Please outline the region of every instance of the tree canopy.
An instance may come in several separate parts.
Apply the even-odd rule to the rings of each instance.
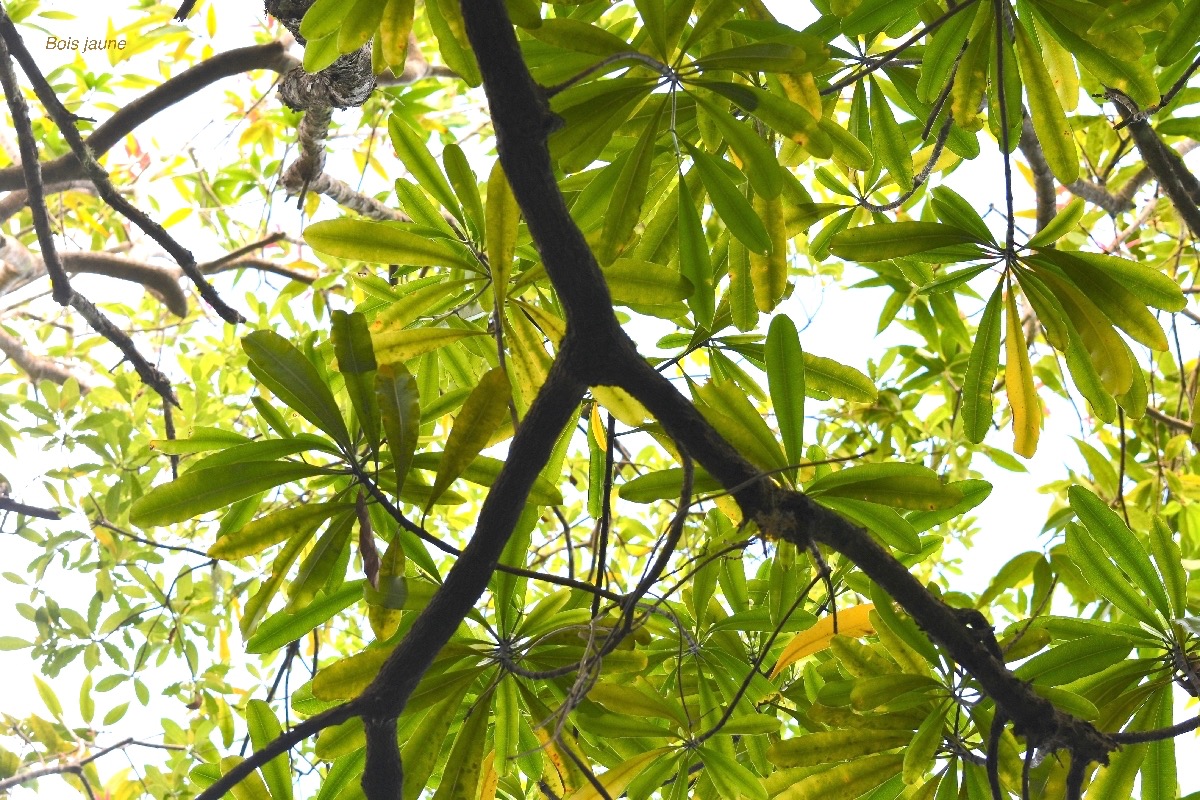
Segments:
[[[268,0],[260,20],[236,29],[222,3],[131,4],[132,21],[77,39],[62,32],[71,15],[34,0],[9,0],[0,12],[0,77],[12,127],[0,137],[0,446],[19,459],[0,488],[6,581],[20,597],[0,648],[29,656],[43,712],[0,716],[0,793],[68,791],[92,798],[536,799],[1179,798],[1182,752],[1200,718],[1178,712],[1200,694],[1200,426],[1192,425],[1200,362],[1193,354],[1200,184],[1187,157],[1200,137],[1200,0],[812,0],[792,6],[760,0]],[[1041,544],[999,565],[984,592],[964,592],[947,549],[1004,529],[972,513],[992,490],[981,468],[1024,469],[1046,428],[1075,425],[1084,465],[1042,488],[1054,498]],[[802,298],[815,287],[832,293],[890,289],[884,305],[837,324],[904,334],[868,357],[807,333]],[[962,177],[989,156],[997,165],[992,209],[968,201]],[[158,137],[213,127],[214,141],[164,148]]]

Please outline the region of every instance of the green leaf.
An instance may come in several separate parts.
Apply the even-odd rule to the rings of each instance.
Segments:
[[[909,221],[884,224],[874,224],[840,232],[833,237],[831,249],[834,254],[845,260],[861,262],[872,262],[893,259],[953,245],[975,243],[980,241],[974,234],[951,225],[941,223]]]
[[[991,231],[974,207],[964,198],[948,186],[940,186],[931,190],[931,204],[939,220],[964,231],[970,232],[978,242],[995,244],[995,239]]]
[[[603,28],[588,22],[567,17],[545,18],[539,27],[527,31],[534,39],[559,48],[604,57],[635,51],[631,44]]]
[[[475,457],[473,461],[460,472],[458,477],[481,486],[491,486],[499,476],[505,462],[501,460],[481,455]],[[538,476],[531,487],[528,501],[540,505],[559,505],[563,503],[563,497],[558,487],[544,477]],[[435,451],[417,454],[412,461],[412,466],[421,470],[439,471],[443,453]]]
[[[783,96],[753,86],[706,80],[697,80],[691,82],[725,97],[782,135],[796,142],[817,158],[830,158],[834,152],[832,142],[819,125],[817,120],[805,108]]]
[[[462,149],[457,144],[451,143],[444,148],[442,158],[448,178],[469,222],[482,240],[486,235],[484,208],[479,192],[476,177]]]
[[[694,287],[689,279],[674,269],[634,258],[618,258],[602,270],[615,303],[625,305],[663,305],[687,299],[692,293]]]
[[[520,219],[520,209],[498,159],[493,167],[488,179],[485,222],[488,264],[498,309],[503,307],[510,279]]]
[[[35,684],[36,689],[39,695],[46,707],[55,718],[61,720],[63,716],[63,710],[61,704],[53,690],[49,685],[35,674],[31,676]]]
[[[842,32],[847,36],[857,36],[884,29],[903,18],[919,5],[919,0],[863,0],[842,22]]]
[[[874,402],[879,392],[869,377],[858,370],[831,359],[803,352],[806,392],[818,391],[837,398],[854,402]]]
[[[766,229],[742,191],[735,186],[718,163],[718,159],[685,143],[715,210],[728,227],[729,231],[750,250],[762,254],[769,253],[771,242]]]
[[[768,800],[768,795],[756,776],[751,771],[731,757],[721,752],[714,747],[702,747],[699,751],[700,760],[704,765],[706,774],[717,788],[721,797],[730,797],[749,798],[753,800]]]
[[[288,588],[289,601],[287,607],[290,612],[307,605],[326,584],[346,551],[355,519],[354,514],[347,510],[333,519],[325,533],[321,536],[305,558]]]
[[[901,552],[915,554],[921,552],[921,542],[915,530],[910,523],[892,508],[861,500],[827,495],[813,497],[817,503],[831,509],[875,534],[887,544]]]
[[[255,750],[263,749],[283,733],[282,727],[267,702],[257,699],[252,699],[247,702],[246,719],[251,742]],[[292,779],[291,770],[287,754],[280,754],[263,765],[259,769],[273,800],[292,800]]]
[[[692,289],[688,299],[697,327],[708,328],[713,324],[715,298],[709,246],[705,237],[701,221],[685,177],[681,175],[678,181],[678,215],[679,261],[682,274],[690,281]]]
[[[1038,249],[1050,247],[1063,236],[1074,229],[1084,213],[1085,203],[1082,198],[1074,198],[1065,208],[1058,212],[1054,218],[1028,242],[1028,247]]]
[[[780,166],[773,150],[750,126],[736,120],[716,103],[700,94],[695,94],[694,98],[698,106],[703,109],[742,161],[744,170],[756,194],[769,198],[777,197],[782,190],[783,182]]]
[[[1016,53],[1034,130],[1041,145],[1047,162],[1056,178],[1063,184],[1070,184],[1079,177],[1079,156],[1072,131],[1058,98],[1053,80],[1047,71],[1035,45],[1027,33],[1023,22],[1015,19],[1014,24]]]
[[[353,408],[372,448],[372,452],[377,452],[379,443],[379,409],[373,393],[374,376],[377,366],[373,351],[371,338],[365,316],[360,313],[349,314],[335,309],[332,313],[332,337],[339,372],[343,375]]]
[[[1137,538],[1117,513],[1092,492],[1082,486],[1074,485],[1068,489],[1068,498],[1072,509],[1081,522],[1116,565],[1132,578],[1137,588],[1148,597],[1165,620],[1172,619],[1172,613],[1165,586],[1151,562],[1149,555]]]
[[[908,191],[913,185],[913,161],[906,139],[893,114],[889,102],[874,77],[870,77],[870,107],[869,111],[875,152],[884,167],[888,169],[901,191]]]
[[[353,5],[343,0],[316,0],[304,14],[300,24],[300,35],[310,40],[323,38],[337,31],[343,20],[349,12]]]
[[[375,377],[375,392],[396,475],[396,496],[401,494],[417,444],[421,422],[421,413],[417,384],[410,372],[400,362],[382,365]]]
[[[1106,273],[1093,267],[1083,260],[1075,258],[1072,252],[1049,250],[1029,259],[1030,264],[1051,263],[1059,267],[1075,286],[1118,327],[1136,341],[1160,352],[1168,349],[1168,343],[1161,325],[1135,295]]]
[[[395,264],[413,266],[432,266],[455,267],[474,272],[482,272],[482,266],[462,248],[451,244],[449,240],[420,233],[423,229],[404,223],[379,222],[362,219],[342,218],[314,223],[304,230],[305,242],[319,252],[343,258],[377,264]]]
[[[211,557],[223,560],[232,560],[261,552],[276,543],[302,535],[311,535],[327,518],[354,508],[350,503],[316,503],[289,507],[265,516],[219,538],[208,551]]]
[[[1168,619],[1178,619],[1186,614],[1186,590],[1187,576],[1181,563],[1182,559],[1179,546],[1175,542],[1172,532],[1160,516],[1156,515],[1152,523],[1149,539],[1154,561],[1166,587],[1171,601],[1171,613]]]
[[[961,402],[965,434],[970,441],[977,443],[982,441],[992,423],[993,395],[992,389],[998,367],[1001,334],[1003,282],[999,282],[993,292],[983,312],[975,342],[970,354],[962,389]]]
[[[1069,683],[1083,677],[1093,675],[1125,659],[1132,647],[1129,641],[1121,637],[1102,634],[1096,634],[1065,642],[1024,662],[1015,671],[1015,675],[1022,680],[1046,686],[1056,686]]]
[[[665,98],[652,113],[637,142],[625,158],[609,200],[604,217],[604,226],[596,256],[600,264],[608,264],[624,249],[638,222],[646,196],[661,118],[666,105]]]
[[[242,346],[250,360],[250,371],[278,398],[345,448],[351,447],[351,439],[340,411],[328,385],[310,361],[286,339],[273,331],[259,330],[242,337]]]
[[[1175,312],[1183,310],[1186,305],[1186,299],[1178,283],[1173,279],[1154,268],[1138,262],[1110,255],[1077,251],[1056,251],[1054,257],[1061,260],[1065,256],[1074,261],[1080,261],[1112,278],[1147,305],[1164,310]]]
[[[381,23],[386,4],[377,0],[356,0],[338,27],[338,50],[342,53],[354,52],[370,41]]]
[[[962,490],[955,485],[945,483],[933,470],[918,464],[898,462],[860,465],[848,467],[815,479],[805,487],[805,493],[814,496],[830,496],[851,498],[898,508],[927,511],[949,508],[963,500]]]
[[[747,71],[785,73],[793,74],[810,71],[828,57],[822,53],[815,53],[812,57],[804,48],[779,42],[757,42],[714,51],[694,60],[689,66],[705,71],[725,70],[743,72]]]
[[[247,437],[235,432],[205,427],[196,427],[189,438],[171,439],[156,439],[151,442],[152,448],[168,455],[181,455],[216,450],[221,450],[238,445],[244,444],[253,441]]]
[[[1186,21],[1200,18],[1200,0],[1187,0],[1182,7],[1175,24],[1171,25],[1159,43],[1155,55],[1158,66],[1166,66],[1176,63],[1185,57],[1200,37],[1200,27],[1193,24],[1180,23],[1180,20]]]
[[[493,368],[481,377],[462,407],[447,438],[427,509],[474,460],[481,450],[486,447],[492,435],[507,415],[511,392],[507,377],[501,368]]]
[[[788,463],[794,465],[799,464],[803,457],[803,436],[805,393],[805,373],[804,356],[795,325],[787,315],[779,314],[771,321],[765,347],[766,370],[771,399]]]
[[[135,501],[130,509],[130,523],[144,528],[167,525],[185,521],[278,485],[327,473],[326,468],[291,462],[249,462],[210,469],[192,470],[169,483],[157,486]]]
[[[622,499],[634,503],[649,503],[661,500],[676,499],[680,497],[682,488],[683,470],[678,467],[646,473],[620,485],[619,494]],[[693,478],[693,493],[697,494],[721,491],[724,486],[697,466]]]
[[[1074,523],[1068,523],[1066,537],[1068,554],[1095,592],[1121,610],[1156,630],[1163,629],[1164,623],[1147,604],[1141,587],[1132,585],[1111,560],[1087,529]],[[1154,579],[1158,584],[1157,575]]]
[[[391,140],[399,158],[421,187],[448,211],[462,221],[462,213],[456,201],[453,190],[426,146],[425,141],[401,116],[394,114],[389,118],[388,127]]]
[[[381,362],[394,364],[405,361],[446,346],[468,337],[487,335],[485,331],[469,329],[442,327],[424,327],[412,329],[387,331],[372,333],[373,348],[377,359]]]
[[[320,592],[307,605],[294,611],[288,610],[281,611],[264,620],[246,643],[246,652],[253,654],[270,653],[304,636],[362,598],[364,580],[345,582],[336,590],[331,593]]]

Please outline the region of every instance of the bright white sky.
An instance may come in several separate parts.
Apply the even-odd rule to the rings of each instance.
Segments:
[[[1066,476],[1068,467],[1084,468],[1071,436],[1079,432],[1074,410],[1064,401],[1054,400],[1047,409],[1046,425],[1037,455],[1027,462],[1027,473],[1011,473],[980,462],[984,477],[995,485],[991,497],[974,512],[983,526],[969,553],[954,545],[950,554],[962,560],[963,575],[954,582],[954,588],[976,593],[984,588],[998,567],[1018,553],[1043,546],[1038,534],[1047,516],[1049,498],[1036,492],[1039,486]],[[864,369],[867,359],[880,356],[886,346],[916,338],[900,329],[874,335],[878,313],[891,290],[819,291],[819,286],[801,284],[785,310],[801,327],[811,312],[818,312],[801,337],[806,348]],[[136,132],[149,151],[175,152],[193,143],[199,152],[228,134],[223,122],[197,118],[191,109],[206,107],[203,94]],[[1003,206],[1001,161],[995,147],[984,141],[982,156],[961,166],[947,182],[983,213],[994,205]],[[46,22],[49,34],[70,39],[103,38],[110,22],[118,29],[137,12],[86,7],[74,0],[48,0],[42,7],[74,13],[75,19]],[[0,711],[17,716],[42,711],[30,678],[30,665],[22,651],[0,654],[0,672],[5,690],[0,696]],[[25,446],[17,463],[0,450],[0,472],[10,477],[17,497],[30,503],[49,502],[40,489],[40,474],[61,464],[56,453],[40,453]],[[262,22],[258,3],[221,3],[218,47],[234,47],[252,43],[252,30]],[[47,50],[36,35],[26,40],[45,71],[77,56],[96,73],[107,69],[105,54]],[[107,739],[137,734],[136,725],[144,725],[146,732],[158,729],[153,707],[139,713],[135,706]],[[21,542],[6,538],[5,568],[19,571],[37,553]],[[782,20],[801,28],[806,22],[795,18],[797,5],[785,0],[767,0]],[[0,580],[0,607],[26,599],[24,592]],[[1033,207],[1032,192],[1018,174],[1015,189],[1018,210]],[[12,612],[2,627],[4,634],[28,636],[28,624]],[[203,36],[209,2],[202,2],[188,25]],[[1183,794],[1200,788],[1200,775],[1191,768],[1181,775]],[[988,443],[1006,450],[1012,445],[1010,430],[990,434]],[[74,793],[59,793],[53,781],[43,781],[40,797],[75,797]],[[97,719],[123,698],[99,695]],[[208,90],[215,105],[232,82],[226,81]],[[984,214],[994,229],[1002,234],[1003,220],[999,213]],[[334,158],[330,165],[345,164],[349,178],[356,172],[351,162]],[[101,773],[118,768],[120,756],[113,756]],[[154,65],[143,59],[134,64],[157,75]],[[84,605],[92,590],[82,585],[83,598],[77,604]],[[63,694],[69,711],[72,705],[70,690]],[[199,250],[198,258],[217,255]],[[63,584],[60,591],[71,592],[73,587]]]

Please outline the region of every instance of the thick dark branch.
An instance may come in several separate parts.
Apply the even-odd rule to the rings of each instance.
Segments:
[[[1192,231],[1193,236],[1200,236],[1200,182],[1187,168],[1177,153],[1166,147],[1131,99],[1122,93],[1109,89],[1109,97],[1113,100],[1128,128],[1136,146],[1146,165],[1172,202],[1180,216]]]
[[[43,519],[53,520],[57,520],[61,518],[61,514],[56,510],[48,509],[21,503],[6,497],[0,496],[0,512],[13,512]],[[0,781],[0,791],[3,791],[3,783]]]
[[[1088,724],[1061,713],[1014,677],[980,635],[933,595],[867,533],[798,493],[780,491],[714,430],[686,398],[638,354],[632,342],[615,326],[611,301],[595,259],[568,213],[554,179],[545,139],[555,122],[523,62],[503,3],[498,0],[462,0],[467,31],[479,63],[491,109],[500,158],[550,278],[566,311],[569,342],[572,333],[588,343],[587,361],[566,360],[588,384],[619,385],[638,399],[689,454],[734,494],[746,517],[755,521],[766,536],[786,539],[802,546],[818,540],[850,558],[894,598],[970,673],[1014,722],[1015,729],[1037,739],[1046,748],[1069,746],[1075,756],[1101,762],[1114,745]]]
[[[267,44],[240,48],[219,54],[186,70],[123,107],[95,129],[85,142],[92,153],[98,156],[106,152],[136,128],[166,109],[198,92],[216,81],[254,70],[265,69],[282,73],[300,64],[280,41]],[[68,154],[42,165],[43,176],[46,183],[59,183],[84,177],[83,165],[74,154]],[[0,191],[24,189],[25,181],[20,166],[0,169]]]
[[[395,775],[400,769],[394,724],[412,692],[436,656],[483,593],[523,509],[530,490],[562,430],[570,423],[586,388],[565,367],[571,361],[588,355],[568,338],[559,353],[546,380],[513,439],[506,462],[480,510],[475,533],[412,628],[381,668],[379,675],[354,703],[363,717],[368,734],[367,759],[362,786],[369,800],[395,800],[399,795],[399,784],[381,784],[375,774]]]

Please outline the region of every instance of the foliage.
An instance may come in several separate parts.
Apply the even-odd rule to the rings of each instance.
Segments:
[[[1182,156],[1197,140],[1198,0],[813,1],[808,27],[788,27],[760,0],[639,0],[629,3],[505,0],[267,3],[304,46],[302,67],[265,27],[252,48],[227,53],[215,3],[180,11],[144,2],[106,66],[78,57],[42,76],[21,52],[61,15],[29,0],[6,3],[1,69],[18,144],[1,163],[3,350],[9,358],[0,442],[13,455],[42,447],[61,461],[41,482],[57,512],[1,496],[5,530],[38,548],[32,564],[4,573],[25,595],[0,647],[30,653],[47,714],[4,718],[0,792],[57,774],[87,796],[260,798],[801,798],[1178,797],[1175,739],[1196,726],[1175,716],[1176,696],[1197,695],[1200,528],[1192,406],[1200,364],[1185,358],[1175,326],[1196,277],[1200,184]],[[1049,409],[1080,400],[1082,471],[1055,482],[1045,548],[1013,557],[979,596],[956,591],[946,545],[977,534],[983,462],[1017,469],[1037,451]],[[209,113],[241,130],[228,158],[154,151],[122,98],[158,83],[123,70],[140,55],[162,60],[182,98],[223,76],[251,73]],[[876,326],[910,334],[865,364],[798,329],[797,295],[807,284],[842,285],[866,271],[855,287],[891,289]],[[999,150],[1004,207],[985,216],[954,189],[957,169]],[[368,60],[380,83],[360,110],[331,113]],[[161,720],[161,737],[123,739],[134,703]],[[7,52],[13,53],[37,102],[24,120]],[[130,770],[99,759],[121,749],[148,758]],[[108,275],[89,302],[79,273]],[[41,200],[29,156],[41,159],[49,202]],[[171,234],[216,255],[198,264]],[[147,116],[177,114],[150,90]],[[282,188],[302,196],[302,215],[284,209]],[[1012,452],[996,446],[996,426],[1013,431]],[[144,210],[125,209],[104,175]],[[148,289],[135,303],[117,280]],[[341,181],[358,169],[368,193]],[[81,154],[76,124],[100,163]],[[289,110],[270,89],[283,77]]]

